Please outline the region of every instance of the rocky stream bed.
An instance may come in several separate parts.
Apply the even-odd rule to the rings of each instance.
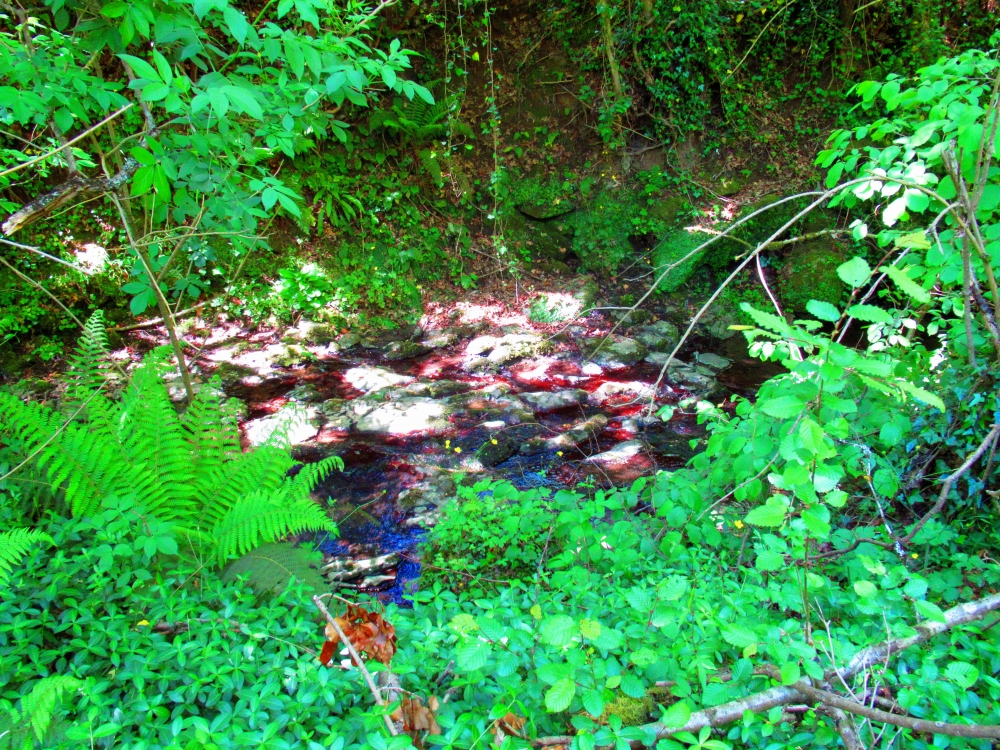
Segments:
[[[741,337],[724,341],[706,337],[690,342],[656,387],[662,364],[678,339],[677,327],[665,320],[631,328],[628,336],[607,337],[607,321],[594,313],[587,322],[555,333],[521,325],[498,327],[486,322],[427,330],[412,325],[365,341],[352,334],[336,337],[324,328],[307,322],[253,348],[212,348],[209,357],[227,392],[248,404],[241,432],[247,445],[260,444],[276,430],[287,430],[296,458],[307,463],[335,454],[344,460],[344,471],[331,474],[314,492],[340,525],[339,539],[311,539],[324,553],[323,571],[334,588],[355,588],[397,601],[419,575],[418,544],[455,492],[457,480],[491,476],[508,480],[520,489],[572,487],[587,479],[604,486],[628,484],[637,477],[680,466],[692,455],[691,440],[704,434],[692,410],[678,409],[667,423],[655,415],[656,407],[694,397],[721,401],[731,393],[749,394],[770,373],[747,355]]]

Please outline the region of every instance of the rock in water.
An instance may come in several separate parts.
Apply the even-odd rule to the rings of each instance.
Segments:
[[[572,407],[585,403],[588,397],[588,393],[580,389],[574,389],[560,391],[523,393],[519,394],[520,398],[530,406],[535,412],[544,413]]]
[[[617,464],[624,463],[629,461],[644,451],[646,447],[644,443],[640,440],[631,440],[625,442],[619,443],[608,450],[585,459],[585,463],[606,464]]]
[[[447,418],[448,412],[444,403],[430,398],[420,397],[409,397],[382,403],[358,418],[355,427],[359,432],[381,434],[402,435],[420,432],[433,433],[449,429],[451,425]]]
[[[617,336],[584,339],[577,342],[584,357],[588,360],[602,367],[610,369],[621,369],[632,366],[641,361],[649,353],[645,345],[633,339]]]

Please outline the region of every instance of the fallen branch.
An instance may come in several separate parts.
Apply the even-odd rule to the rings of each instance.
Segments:
[[[944,622],[924,622],[917,626],[914,635],[882,642],[861,651],[841,670],[828,669],[824,676],[827,683],[835,677],[845,681],[873,665],[885,663],[892,655],[925,642],[955,627],[982,619],[989,613],[1000,609],[1000,593],[953,607],[944,613]],[[776,707],[812,699],[799,688],[804,686],[813,689],[810,685],[801,682],[788,686],[777,686],[752,695],[692,714],[685,725],[677,727],[668,726],[658,721],[643,726],[659,740],[683,731],[696,732],[705,727],[721,727],[741,720],[746,711],[757,713]],[[532,742],[535,747],[572,744],[573,736],[540,737]],[[937,726],[952,727],[959,726],[930,721],[925,723],[930,726],[915,731],[937,732]],[[961,736],[979,736],[994,737],[999,735],[966,735]],[[895,719],[906,718],[888,714]],[[1000,727],[991,729],[1000,732]],[[842,706],[834,706],[846,711]]]

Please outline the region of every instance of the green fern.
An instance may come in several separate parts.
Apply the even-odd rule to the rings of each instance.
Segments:
[[[35,529],[25,529],[21,528],[0,533],[0,585],[5,585],[8,581],[14,566],[20,562],[34,544],[41,542],[52,543],[52,539],[47,534]]]
[[[292,577],[321,592],[326,586],[326,581],[316,568],[321,559],[321,554],[290,543],[274,543],[262,545],[229,564],[223,572],[222,579],[228,583],[244,576],[254,588],[262,592],[278,592],[284,589]]]
[[[329,471],[344,466],[337,456],[302,469],[295,478],[288,475],[294,464],[283,432],[249,453],[240,452],[237,424],[222,406],[218,381],[204,384],[183,416],[177,414],[169,400],[164,378],[169,365],[168,354],[165,350],[152,352],[135,372],[121,401],[108,400],[100,391],[81,389],[90,404],[99,404],[83,421],[66,419],[66,415],[37,404],[26,404],[8,394],[0,393],[0,437],[19,448],[44,475],[52,489],[76,516],[94,513],[106,496],[135,496],[142,508],[173,524],[190,555],[222,564],[233,556],[306,530],[336,532],[336,526],[309,494]],[[92,319],[75,363],[74,382],[98,386],[100,371],[101,333]]]
[[[36,740],[45,748],[45,741],[53,725],[53,721],[66,696],[79,690],[83,685],[82,680],[66,675],[53,675],[42,679],[35,683],[30,693],[22,696],[20,710],[10,710],[8,714],[0,723],[0,748],[33,748]]]

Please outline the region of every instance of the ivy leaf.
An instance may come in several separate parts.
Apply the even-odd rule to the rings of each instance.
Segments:
[[[547,710],[552,713],[565,711],[569,707],[576,692],[576,683],[567,677],[556,682],[545,694],[545,705]]]
[[[841,280],[852,288],[859,288],[871,275],[871,269],[867,262],[862,257],[856,257],[837,267],[837,274]]]

